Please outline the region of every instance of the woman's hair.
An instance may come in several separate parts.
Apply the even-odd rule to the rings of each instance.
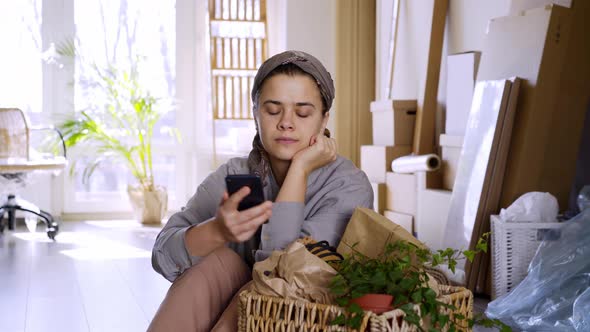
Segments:
[[[251,172],[252,173],[260,176],[266,186],[266,178],[270,171],[270,163],[267,151],[264,149],[257,127],[257,132],[253,140],[251,151],[248,158],[248,165]],[[270,78],[277,75],[282,74],[290,76],[301,75],[305,75],[311,78],[318,84],[318,88],[321,92],[321,87],[319,83],[312,75],[306,72],[296,65],[292,63],[287,63],[278,66],[268,73],[259,85],[259,89],[253,93],[253,110],[255,115],[258,110],[258,106],[259,100],[264,83]],[[331,104],[331,100],[328,102],[322,93],[322,115],[325,116],[329,109],[327,105]],[[325,136],[330,137],[330,132],[326,127],[324,134]]]

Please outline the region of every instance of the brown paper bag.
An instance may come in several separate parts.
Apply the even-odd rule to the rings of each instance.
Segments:
[[[337,249],[338,253],[344,256],[349,255],[352,251],[354,245],[354,250],[370,258],[376,258],[383,253],[387,243],[393,243],[399,240],[403,240],[416,245],[421,248],[427,248],[423,243],[418,240],[403,228],[390,220],[370,209],[364,208],[356,208],[349,222]]]
[[[318,303],[329,304],[333,303],[333,297],[330,292],[329,286],[332,279],[338,272],[323,260],[308,251],[302,243],[294,242],[283,251],[273,251],[270,257],[265,260],[255,263],[253,269],[253,290],[263,295],[305,300]]]

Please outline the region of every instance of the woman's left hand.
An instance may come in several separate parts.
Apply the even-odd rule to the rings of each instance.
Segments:
[[[324,134],[325,128],[322,127],[320,134],[312,136],[308,147],[301,150],[296,153],[293,158],[292,163],[297,165],[304,170],[306,175],[308,175],[313,171],[326,165],[336,160],[337,156],[337,147],[335,139],[326,137]]]

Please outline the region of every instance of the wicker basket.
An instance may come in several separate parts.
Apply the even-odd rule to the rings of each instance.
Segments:
[[[560,235],[560,229],[563,224],[555,222],[553,223],[529,222],[506,222],[496,215],[491,215],[492,245],[492,300],[509,292],[517,286],[527,275],[528,267],[538,247],[544,239],[548,240],[552,239],[557,240]]]
[[[462,287],[445,286],[439,285],[440,296],[437,299],[442,302],[451,305],[456,308],[452,313],[450,309],[444,308],[442,313],[450,314],[452,320],[460,327],[464,327],[463,329],[459,328],[458,331],[469,331],[468,325],[468,320],[472,318],[473,300],[472,292]],[[417,327],[409,324],[404,320],[405,312],[398,309],[378,315],[371,315],[369,324],[371,332],[379,332],[383,331],[394,332],[409,332],[418,331]],[[414,309],[419,315],[420,308],[416,305]],[[427,322],[422,321],[421,325],[425,327],[429,326]],[[459,314],[464,317],[460,320],[454,316]]]
[[[345,312],[344,308],[333,305],[325,305],[298,300],[286,299],[261,295],[250,291],[243,291],[239,297],[239,320],[238,327],[240,332],[285,331],[296,331],[300,332],[315,331],[354,331],[346,327],[330,325],[330,322],[340,314]],[[400,310],[395,310],[377,315],[367,311],[363,317],[360,331],[380,332],[385,331],[417,331],[415,327],[408,325],[403,319],[405,313]],[[461,287],[439,286],[441,294],[439,301],[453,305],[457,308],[453,314],[461,314],[467,319],[472,317],[473,296],[469,290]],[[467,322],[458,324],[462,326],[467,326]]]
[[[321,331],[348,332],[353,330],[345,327],[330,325],[330,322],[340,314],[345,313],[345,309],[337,306],[307,302],[302,300],[285,299],[281,298],[262,295],[246,290],[241,293],[239,297],[239,312],[238,331],[242,332],[275,331],[293,331],[302,332]],[[363,318],[361,327],[361,331],[366,331],[371,313],[367,312]]]

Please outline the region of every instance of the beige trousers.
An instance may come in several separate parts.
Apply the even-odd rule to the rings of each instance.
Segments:
[[[161,332],[176,331],[180,332],[223,331],[237,331],[238,311],[238,298],[239,290],[246,287],[248,282],[251,278],[251,272],[243,260],[233,250],[224,247],[216,250],[207,256],[198,264],[185,271],[172,285],[149,326],[148,332]]]

